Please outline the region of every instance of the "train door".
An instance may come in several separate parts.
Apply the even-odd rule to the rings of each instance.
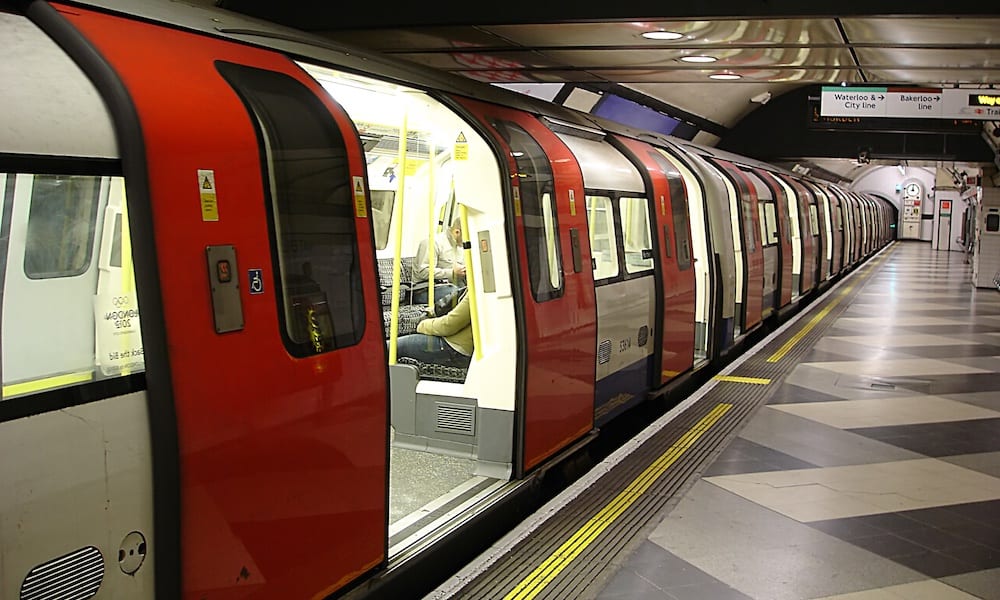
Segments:
[[[681,178],[690,226],[695,285],[694,346],[695,365],[706,360],[712,355],[713,326],[723,329],[722,320],[732,321],[735,302],[733,298],[735,271],[729,262],[725,263],[729,268],[725,274],[714,272],[722,269],[722,256],[717,266],[709,257],[717,254],[711,250],[711,239],[719,239],[719,245],[732,242],[725,235],[732,235],[727,222],[720,235],[710,239],[708,233],[711,227],[706,206],[706,193],[704,184],[689,164],[667,148],[657,148],[657,152],[661,158],[656,161],[667,175],[673,189],[676,176]],[[716,295],[721,306],[719,318],[712,318],[714,302]],[[716,278],[727,281],[725,285],[712,285]],[[723,299],[723,293],[728,293],[729,302]],[[678,204],[671,203],[675,210]],[[675,220],[680,218],[675,211]],[[679,230],[675,224],[675,231]]]
[[[852,230],[852,245],[851,249],[852,259],[852,264],[858,263],[863,257],[863,225],[860,212],[860,201],[857,193],[851,192],[850,197],[849,210],[851,218]]]
[[[776,293],[777,308],[781,308],[789,304],[792,298],[792,283],[793,249],[791,230],[791,221],[789,213],[789,200],[786,190],[770,172],[755,168],[753,172],[765,183],[774,199],[776,215],[778,242],[778,283]]]
[[[691,239],[687,201],[683,180],[677,170],[653,147],[643,142],[624,138],[615,138],[648,175],[654,200],[652,213],[658,252],[654,263],[658,266],[659,282],[657,327],[654,342],[654,355],[658,351],[660,368],[652,372],[652,386],[658,387],[692,367],[694,358],[695,302],[696,298]]]
[[[778,214],[775,198],[770,188],[753,170],[743,169],[744,174],[755,191],[757,199],[757,215],[763,255],[763,282],[761,314],[763,319],[769,316],[779,307],[780,298],[779,275],[781,271]]]
[[[531,114],[462,98],[461,103],[492,131],[503,155],[509,157],[513,197],[514,225],[521,276],[520,280],[523,340],[519,350],[524,379],[520,428],[523,445],[521,471],[528,471],[592,429],[594,424],[594,389],[597,342],[597,318],[582,172],[570,150],[553,131]]]
[[[343,107],[362,138],[368,185],[371,189],[375,250],[381,292],[379,333],[387,346],[390,382],[389,453],[389,558],[394,558],[453,524],[449,516],[473,509],[477,502],[502,486],[520,470],[517,425],[521,386],[518,347],[528,343],[517,321],[512,273],[510,218],[506,207],[508,172],[487,132],[450,98],[439,98],[422,90],[362,75],[300,62],[301,66]],[[540,196],[530,208],[537,218],[532,220],[533,292],[539,298],[558,297],[563,286],[553,202]],[[525,147],[534,162],[539,153],[535,147]],[[543,164],[536,175],[546,178]],[[424,510],[431,503],[440,510]]]
[[[830,277],[830,269],[832,258],[832,223],[830,217],[830,201],[824,186],[812,181],[806,181],[817,201],[819,227],[822,250],[820,254],[818,281],[827,281]]]
[[[743,316],[741,332],[745,333],[760,323],[764,284],[764,259],[761,245],[756,192],[745,173],[732,163],[719,159],[711,159],[724,174],[729,185],[730,197],[730,204],[734,221],[734,235],[738,229],[743,244],[744,281],[741,307],[736,311]]]
[[[786,205],[788,209],[788,221],[792,251],[791,300],[795,300],[801,295],[802,277],[802,267],[805,250],[805,240],[802,234],[800,214],[801,210],[797,192],[783,176],[777,175],[773,179],[781,187],[787,201]]]
[[[855,201],[851,192],[846,192],[843,197],[841,206],[844,225],[845,238],[844,255],[844,259],[845,267],[853,266],[856,261],[855,248],[857,237],[853,207]]]
[[[387,483],[387,381],[362,148],[351,121],[317,84],[287,57],[233,43],[76,8],[63,14],[93,44],[118,75],[134,107],[145,155],[125,156],[126,160],[145,160],[158,263],[167,353],[158,372],[146,361],[150,380],[171,387],[179,456],[154,455],[154,460],[178,462],[179,477],[181,557],[157,554],[158,562],[181,567],[164,585],[179,585],[184,592],[169,597],[200,598],[210,594],[313,597],[330,593],[386,560]],[[167,89],[163,81],[185,81],[193,84]],[[157,570],[157,580],[171,575]]]
[[[808,266],[812,272],[814,285],[818,287],[821,282],[821,269],[822,259],[824,252],[824,243],[823,236],[820,224],[819,205],[818,198],[815,190],[805,183],[800,183],[803,187],[808,204],[808,209],[809,227],[812,235],[813,245],[813,260]]]
[[[832,249],[831,262],[831,274],[834,276],[841,272],[843,265],[843,249],[844,245],[843,234],[842,209],[841,210],[842,198],[838,189],[831,185],[828,189],[828,195],[830,203]]]
[[[580,165],[584,180],[586,209],[597,310],[597,346],[594,406],[595,423],[600,425],[645,398],[648,391],[652,366],[656,296],[649,196],[640,173],[626,157],[594,131],[566,127],[550,121],[550,126],[570,149]]]
[[[779,174],[779,176],[793,191],[792,197],[796,198],[796,209],[802,249],[801,256],[801,271],[799,281],[799,293],[804,294],[812,290],[816,283],[815,279],[818,248],[816,242],[816,232],[812,225],[810,194],[801,182],[790,176]]]

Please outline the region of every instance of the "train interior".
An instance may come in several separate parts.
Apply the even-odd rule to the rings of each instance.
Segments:
[[[440,102],[422,91],[300,62],[342,106],[354,122],[363,143],[372,203],[372,218],[386,339],[390,360],[390,555],[445,525],[492,492],[511,476],[516,338],[500,173],[492,150],[476,130]],[[400,338],[416,335],[418,322],[445,311],[434,305],[452,301],[454,291],[469,294],[473,307],[474,354],[465,368],[396,354]],[[445,259],[425,251],[425,273],[434,268],[435,286],[427,285],[428,276],[418,277],[418,250],[422,243],[429,249],[454,247],[467,271],[464,279],[439,266]],[[449,234],[458,223],[463,240],[477,240],[466,249]]]

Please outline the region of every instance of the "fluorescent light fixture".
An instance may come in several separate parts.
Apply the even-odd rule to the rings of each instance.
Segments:
[[[679,59],[680,61],[692,63],[709,63],[716,62],[718,59],[714,57],[705,55],[692,55],[688,56],[684,56]]]
[[[740,75],[732,73],[716,73],[709,75],[709,78],[717,80],[735,80],[742,79]]]
[[[662,30],[658,30],[656,31],[649,31],[641,34],[644,38],[656,40],[665,40],[670,41],[680,39],[685,36],[681,33]]]

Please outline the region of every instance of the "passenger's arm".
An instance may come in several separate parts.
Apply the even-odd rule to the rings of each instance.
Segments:
[[[441,317],[423,320],[417,326],[417,332],[429,335],[433,335],[446,337],[455,334],[471,324],[471,316],[469,298],[467,293],[456,307],[447,314]]]

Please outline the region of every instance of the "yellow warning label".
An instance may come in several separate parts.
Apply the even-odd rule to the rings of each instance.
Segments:
[[[519,192],[519,187],[515,186],[512,189],[513,193],[513,197],[515,216],[518,217],[522,216],[520,193]]]
[[[571,216],[576,216],[576,209],[575,192],[572,188],[569,191],[569,202],[570,212]]]
[[[661,215],[666,216],[666,214],[665,199],[663,195],[660,195],[660,201]]]
[[[455,161],[468,161],[468,142],[463,132],[460,132],[455,143],[453,153]]]
[[[218,204],[214,176],[214,170],[204,170],[198,169],[199,192],[202,217],[203,221],[219,221]]]
[[[405,172],[406,176],[415,176],[419,169],[426,161],[418,159],[407,158],[405,162]]]
[[[366,199],[365,194],[363,177],[358,176],[354,176],[353,181],[354,201],[356,217],[361,218],[367,218]]]

